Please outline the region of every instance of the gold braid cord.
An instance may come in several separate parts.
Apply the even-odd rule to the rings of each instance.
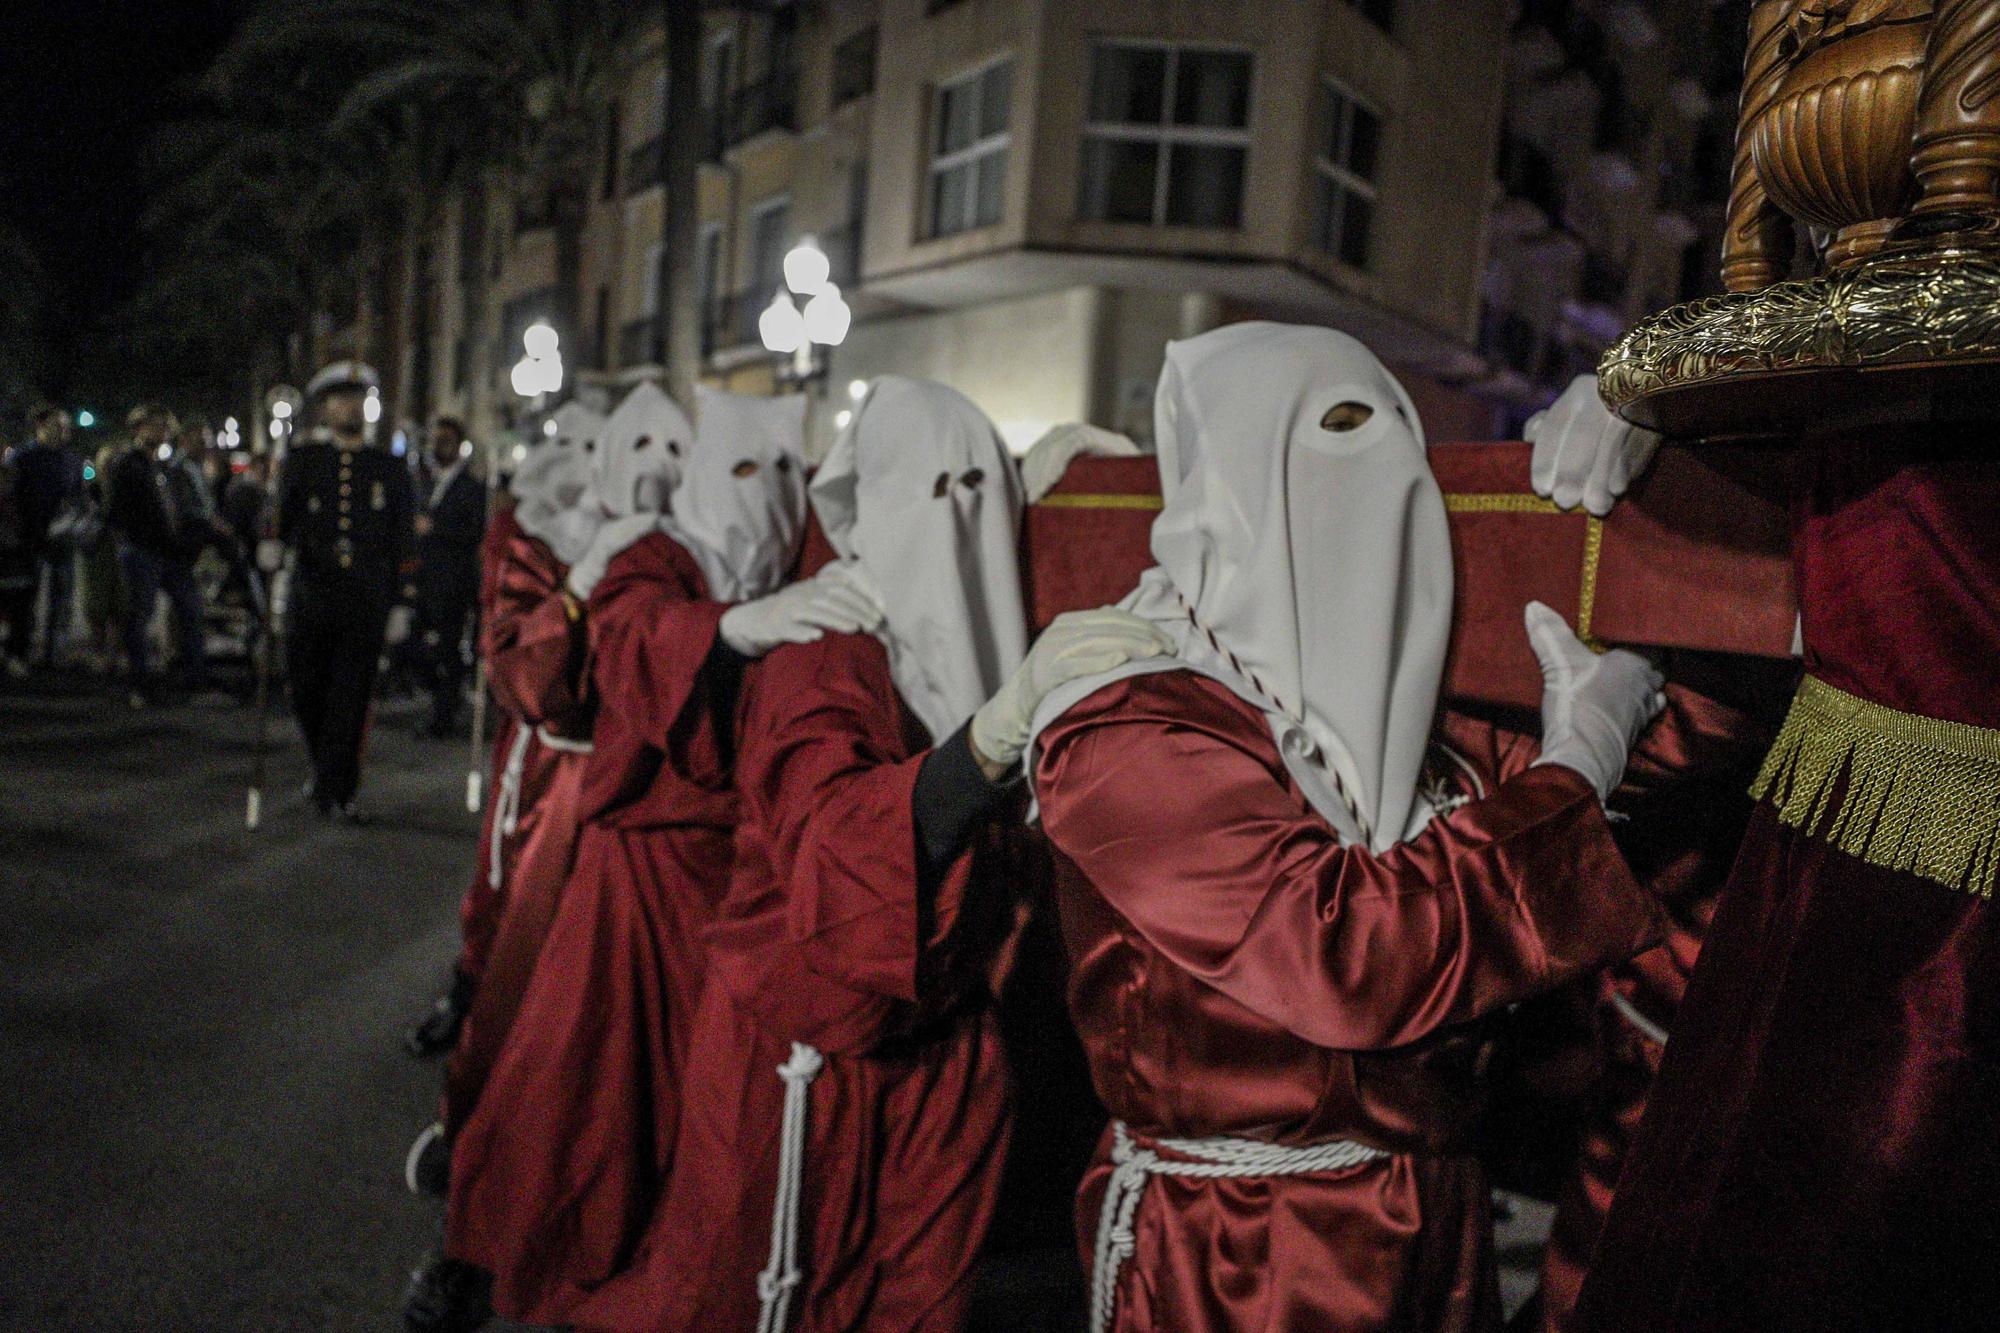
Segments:
[[[1868,863],[1990,898],[2000,875],[2000,731],[1926,718],[1877,705],[1808,676],[1750,794],[1771,801],[1781,821]],[[1833,793],[1845,783],[1838,803]]]

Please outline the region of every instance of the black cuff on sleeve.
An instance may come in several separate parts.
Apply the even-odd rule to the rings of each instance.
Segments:
[[[971,749],[968,724],[936,747],[922,761],[912,792],[912,812],[922,874],[928,879],[941,874],[960,853],[974,832],[994,814],[1006,799],[1010,787],[988,781]]]

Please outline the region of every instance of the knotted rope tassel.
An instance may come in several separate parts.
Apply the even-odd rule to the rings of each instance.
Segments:
[[[535,734],[534,728],[519,725],[503,770],[492,825],[488,880],[490,888],[499,889],[504,881],[502,851],[505,838],[513,835],[518,827],[527,749]]]
[[[757,1278],[760,1306],[757,1333],[778,1333],[786,1326],[793,1290],[803,1281],[797,1255],[810,1086],[823,1067],[824,1059],[819,1051],[806,1043],[793,1042],[790,1059],[776,1070],[785,1085],[778,1176],[773,1208],[771,1253],[768,1265]]]

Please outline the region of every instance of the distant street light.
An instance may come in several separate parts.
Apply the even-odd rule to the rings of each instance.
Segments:
[[[559,336],[554,328],[545,322],[537,322],[523,332],[523,344],[526,355],[513,367],[509,377],[511,386],[518,397],[531,398],[560,392],[564,381],[564,368],[560,353]]]
[[[759,317],[759,333],[764,346],[772,352],[783,355],[796,353],[808,342],[804,318],[788,292],[779,292]]]
[[[834,347],[843,343],[852,325],[852,312],[836,285],[829,280],[830,264],[814,238],[807,237],[784,257],[783,266],[787,289],[777,292],[758,320],[761,343],[772,353],[794,357],[792,376],[802,382],[813,378],[823,367],[814,354],[814,347]],[[807,298],[802,312],[794,300],[794,296]]]
[[[803,312],[804,330],[811,342],[830,347],[839,345],[844,341],[851,326],[852,312],[835,284],[827,283],[808,302]]]
[[[75,423],[80,429],[90,429],[96,425],[97,419],[94,413],[87,409],[82,409],[76,414]]]
[[[829,259],[819,247],[815,237],[807,236],[787,254],[783,261],[783,272],[787,286],[799,296],[810,297],[815,295],[827,284],[831,269]]]
[[[379,389],[370,387],[367,391],[363,404],[363,419],[366,424],[374,425],[380,422],[383,411],[382,401]]]

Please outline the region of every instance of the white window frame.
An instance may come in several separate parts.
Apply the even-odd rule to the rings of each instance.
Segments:
[[[746,282],[745,293],[749,295],[766,295],[755,285],[762,281],[762,275],[758,270],[757,240],[760,222],[772,212],[782,211],[786,213],[786,235],[780,237],[778,253],[778,287],[783,290],[782,264],[789,247],[787,243],[796,239],[791,233],[790,211],[792,200],[789,192],[768,197],[759,201],[747,211],[745,236],[747,240],[745,272],[741,275]]]
[[[1379,210],[1380,195],[1377,183],[1361,175],[1348,164],[1327,156],[1328,142],[1322,141],[1314,144],[1313,166],[1316,178],[1323,179],[1333,190],[1350,192],[1366,198],[1372,208]],[[1322,75],[1322,94],[1343,100],[1349,107],[1364,110],[1374,117],[1380,130],[1386,131],[1388,120],[1375,103],[1355,92],[1351,86],[1331,75]],[[1332,237],[1317,233],[1312,239],[1316,247],[1343,263],[1353,265],[1342,253],[1340,242],[1345,229],[1343,225],[1332,227]],[[1340,124],[1330,127],[1340,139],[1343,150],[1350,156],[1353,142],[1353,117],[1339,117]],[[1378,138],[1376,166],[1379,174],[1382,141]],[[1345,207],[1343,202],[1340,221],[1345,221]]]
[[[1000,215],[988,222],[978,218],[977,166],[989,156],[1005,156],[1011,145],[1014,70],[1009,72],[1007,127],[950,153],[939,155],[936,148],[946,94],[962,87],[980,88],[986,75],[1002,65],[1012,65],[1014,58],[1011,52],[987,60],[965,72],[938,83],[932,90],[928,131],[930,151],[924,183],[924,218],[926,239],[939,239],[995,225],[1005,216],[1004,189]],[[944,230],[935,212],[939,177],[968,168],[972,169],[973,187],[966,192],[966,209],[960,225]],[[983,110],[983,100],[975,100],[975,126]],[[974,91],[975,99],[983,99],[983,91]]]
[[[1184,42],[1138,38],[1106,37],[1093,40],[1090,49],[1093,81],[1098,50],[1106,48],[1145,51],[1164,51],[1169,57],[1163,85],[1161,119],[1159,123],[1097,122],[1089,119],[1090,86],[1085,87],[1085,118],[1082,139],[1155,144],[1158,158],[1151,220],[1145,223],[1115,222],[1110,225],[1187,226],[1167,221],[1173,146],[1182,145],[1240,148],[1244,153],[1244,189],[1247,196],[1251,129],[1256,113],[1256,54],[1253,48],[1228,43]],[[1239,128],[1174,125],[1172,119],[1181,53],[1231,53],[1249,58],[1250,66],[1244,125]]]

